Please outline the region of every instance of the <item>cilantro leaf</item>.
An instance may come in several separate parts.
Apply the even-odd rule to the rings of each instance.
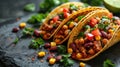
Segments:
[[[31,16],[30,20],[29,18],[27,22],[31,24],[34,24],[42,22],[44,20],[48,13],[42,14],[44,13],[41,13]]]
[[[103,0],[79,0],[85,3],[87,3],[93,6],[98,6],[102,5]]]
[[[58,48],[58,52],[62,54],[66,53],[66,47],[63,45],[58,45],[57,48]]]
[[[68,67],[74,64],[74,61],[68,58],[72,55],[68,54],[64,54],[66,55],[61,55],[63,56],[61,60],[59,61],[65,66],[63,67]]]
[[[83,15],[81,16],[80,17],[79,15],[78,20],[80,20],[85,16]]]
[[[112,63],[112,61],[108,59],[104,61],[103,67],[115,67],[115,65],[116,64]]]
[[[66,2],[68,2],[68,0],[45,0],[39,4],[40,9],[43,11],[48,11],[48,12],[52,10],[54,7]]]
[[[34,29],[32,28],[24,28],[22,32],[23,32],[23,35],[33,35]]]
[[[80,32],[78,35],[78,38],[83,37],[84,37],[84,32]]]
[[[44,40],[41,38],[37,38],[32,40],[30,45],[28,46],[31,48],[35,49],[39,48],[39,47],[44,45]]]
[[[12,42],[15,44],[17,44],[19,40],[19,38],[17,38]]]
[[[25,4],[24,9],[26,11],[31,12],[35,11],[35,4],[31,3],[26,5]]]
[[[70,9],[73,10],[78,10],[78,7],[73,4],[70,4]]]

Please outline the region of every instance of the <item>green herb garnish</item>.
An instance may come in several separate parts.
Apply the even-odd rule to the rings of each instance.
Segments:
[[[79,33],[77,38],[84,37],[84,32],[81,32]]]
[[[46,17],[48,13],[42,14],[44,13],[39,13],[41,14],[37,14],[32,16],[31,17],[27,22],[31,24],[41,23],[45,18]]]
[[[81,15],[83,16],[79,16],[78,19],[79,20],[80,20],[85,16]]]
[[[23,35],[33,35],[34,29],[32,28],[24,28],[22,32],[23,32]]]
[[[66,47],[64,45],[60,45],[56,48],[58,48],[58,52],[61,54],[65,54],[66,52]]]
[[[66,55],[62,55],[62,59],[59,61],[65,66],[63,67],[68,67],[74,64],[74,61],[68,58],[72,55],[68,54],[64,54]]]
[[[30,45],[28,46],[31,48],[35,49],[39,48],[39,47],[44,45],[44,40],[41,38],[37,38],[32,40]]]
[[[24,10],[30,12],[35,11],[35,4],[31,3],[29,4],[28,4],[24,6]]]
[[[101,23],[99,23],[98,26],[99,29],[104,29],[105,27],[105,25]]]
[[[17,44],[19,40],[19,38],[17,38],[12,42],[15,44]]]
[[[66,2],[68,2],[68,0],[44,0],[41,4],[40,2],[40,6],[39,4],[41,10],[44,11],[49,11],[47,12],[51,11],[54,7]]]
[[[104,0],[81,0],[82,2],[87,3],[93,6],[98,6],[102,5],[103,1]]]
[[[73,4],[70,4],[70,9],[73,10],[78,10],[78,7]]]
[[[73,21],[69,21],[65,24],[68,25]]]
[[[103,67],[115,67],[115,65],[116,64],[112,63],[112,61],[108,59],[104,61]]]
[[[91,26],[88,25],[84,26],[85,30],[90,29],[90,27]]]

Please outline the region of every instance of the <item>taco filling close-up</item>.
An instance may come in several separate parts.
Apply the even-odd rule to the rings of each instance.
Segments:
[[[55,33],[56,31],[57,33],[57,29],[59,29],[60,24],[64,22],[65,19],[66,21],[67,17],[68,19],[70,15],[76,11],[81,9],[82,8],[84,4],[75,2],[69,2],[71,3],[67,3],[60,6],[56,8],[51,12],[43,23],[40,28],[41,32],[42,33],[40,33],[44,40],[45,39],[50,39]]]
[[[61,44],[66,41],[69,37],[73,28],[79,24],[79,22],[85,19],[84,16],[88,14],[93,11],[98,10],[107,10],[105,8],[99,7],[85,7],[87,8],[82,8],[82,9],[77,11],[76,13],[72,14],[72,15],[69,19],[69,20],[64,22],[64,23],[58,32],[54,35],[53,39],[57,44]]]
[[[115,19],[117,18],[113,17],[111,13],[110,14],[99,17],[100,16],[93,16],[95,17],[90,16],[90,18],[86,20],[86,23],[85,21],[81,29],[74,31],[72,32],[74,33],[75,32],[78,34],[73,34],[73,35],[74,37],[71,42],[72,43],[68,43],[68,53],[70,53],[72,58],[75,59],[79,60],[83,60],[86,59],[86,60],[95,55],[106,48],[106,46],[109,46],[109,42],[112,38],[117,30],[118,30],[119,26],[120,23],[118,22],[120,19]],[[70,42],[71,39],[69,39]]]

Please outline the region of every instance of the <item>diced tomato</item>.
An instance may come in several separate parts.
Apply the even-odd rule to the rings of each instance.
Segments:
[[[120,20],[116,20],[118,22],[116,23],[120,25]]]
[[[68,8],[63,8],[63,12],[69,12]]]
[[[94,36],[100,36],[101,34],[99,30],[100,29],[96,29],[91,32]]]
[[[89,33],[87,33],[86,36],[88,40],[92,40],[94,36],[93,34]]]
[[[64,18],[67,18],[69,15],[69,13],[65,12],[64,13]]]
[[[111,13],[109,13],[108,16],[110,19],[113,18],[113,14]]]
[[[55,16],[53,19],[54,23],[55,22],[59,20],[59,16]]]
[[[92,17],[89,23],[90,26],[93,27],[97,24],[98,20],[97,22],[97,19],[93,18]]]

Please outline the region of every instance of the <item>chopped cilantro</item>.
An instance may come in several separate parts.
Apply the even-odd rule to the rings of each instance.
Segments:
[[[17,44],[19,40],[19,38],[17,38],[12,42],[15,44]]]
[[[66,47],[64,45],[60,45],[56,48],[58,48],[58,52],[61,54],[65,54],[66,52]]]
[[[80,20],[85,16],[83,15],[81,16],[80,17],[79,15],[78,20]]]
[[[66,2],[68,2],[68,0],[45,0],[39,4],[40,9],[43,11],[48,11],[48,12],[52,10],[54,7]]]
[[[64,54],[66,55],[61,55],[63,56],[61,60],[59,61],[65,66],[63,67],[68,67],[74,64],[74,61],[68,58],[72,55],[68,54]]]
[[[44,40],[41,38],[37,38],[32,40],[30,45],[28,46],[31,48],[35,49],[39,48],[39,47],[44,45]]]
[[[84,32],[80,32],[78,36],[78,38],[83,37],[84,37]]]
[[[44,20],[48,13],[42,14],[44,13],[41,13],[31,16],[30,20],[29,18],[27,22],[31,24],[34,24],[42,22]]]
[[[31,3],[26,5],[25,4],[24,9],[26,11],[31,12],[35,11],[35,4]]]
[[[70,4],[70,9],[73,10],[78,10],[78,7],[73,4]]]
[[[116,64],[112,63],[112,61],[108,59],[104,61],[103,67],[115,67],[115,65]]]
[[[23,32],[23,35],[33,35],[34,29],[32,28],[24,28],[22,32]]]

